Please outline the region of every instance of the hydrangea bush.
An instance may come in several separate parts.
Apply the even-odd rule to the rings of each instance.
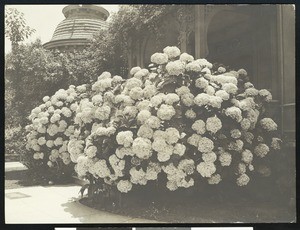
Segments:
[[[67,90],[61,89],[56,92],[52,97],[46,96],[42,99],[44,103],[32,110],[29,117],[31,124],[26,126],[27,136],[27,142],[26,149],[29,151],[25,157],[25,164],[30,168],[41,174],[40,176],[52,180],[57,180],[66,178],[74,172],[74,165],[70,158],[70,154],[67,147],[69,142],[69,138],[73,135],[75,131],[74,118],[80,101],[87,97],[86,91],[87,87],[86,85],[75,86],[71,85]]]
[[[88,94],[77,101],[76,109],[71,109],[71,104],[65,107],[74,112],[66,128],[72,126],[72,133],[65,135],[61,145],[68,147],[62,151],[69,154],[67,160],[62,158],[63,163],[70,160],[74,163],[77,174],[81,177],[89,179],[92,183],[100,186],[105,185],[115,188],[122,193],[127,193],[135,187],[148,185],[151,181],[157,183],[159,187],[174,191],[180,188],[188,188],[202,184],[215,185],[227,180],[234,180],[237,186],[245,186],[260,173],[265,173],[257,165],[263,165],[269,161],[273,152],[280,149],[281,141],[277,136],[277,125],[271,118],[266,117],[265,105],[272,100],[272,95],[267,89],[257,90],[249,80],[246,70],[228,71],[223,67],[215,67],[205,59],[197,59],[186,53],[181,53],[177,47],[166,47],[162,53],[156,53],[151,56],[151,61],[154,67],[151,71],[137,67],[131,69],[129,79],[124,80],[119,76],[112,77],[110,73],[104,72],[92,86]],[[39,142],[47,143],[50,135],[38,134],[37,129],[41,119],[34,121],[39,111],[33,111],[32,119],[33,123],[30,127],[35,129],[29,137],[30,146],[35,152],[35,158],[41,157],[41,149],[36,147]],[[53,112],[51,119],[55,122],[61,122],[60,118]],[[43,137],[40,141],[37,134]],[[51,148],[47,146],[49,155]],[[59,138],[56,144],[61,143]]]
[[[272,151],[280,148],[280,139],[276,137],[277,125],[272,119],[264,116],[264,105],[273,98],[268,90],[256,90],[252,83],[248,82],[246,70],[228,71],[222,67],[214,70],[213,65],[204,59],[195,60],[192,56],[185,53],[181,54],[179,49],[175,47],[166,47],[162,53],[156,53],[151,56],[151,60],[157,67],[155,71],[150,72],[146,69],[135,67],[130,71],[130,78],[119,87],[120,93],[114,96],[113,102],[109,104],[110,109],[116,111],[106,117],[107,121],[101,123],[99,129],[97,121],[93,124],[96,128],[91,132],[106,136],[96,143],[89,135],[84,144],[89,143],[84,150],[76,167],[80,176],[90,176],[109,185],[116,186],[119,191],[127,193],[136,185],[145,185],[150,181],[157,181],[166,179],[164,186],[172,191],[182,187],[187,188],[206,180],[208,184],[219,184],[225,176],[234,177],[238,186],[247,185],[255,171],[255,162],[263,161],[263,158],[268,158]],[[103,146],[104,142],[109,142],[109,148]]]

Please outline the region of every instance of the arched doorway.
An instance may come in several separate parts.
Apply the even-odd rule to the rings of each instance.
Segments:
[[[253,33],[254,21],[249,14],[244,14],[237,11],[229,10],[224,10],[217,13],[212,19],[208,27],[207,36],[209,54],[206,58],[215,63],[223,64],[231,68],[236,69],[245,68],[248,72],[250,76],[253,76],[255,66],[254,65],[254,57],[255,55],[253,51],[254,49]]]
[[[276,7],[269,5],[243,5],[241,6],[234,6],[216,13],[214,17],[211,20],[207,30],[207,40],[209,53],[207,57],[210,61],[222,64],[236,70],[243,68],[247,70],[252,82],[259,88],[265,88],[274,92],[276,97],[277,85],[275,59],[277,47],[275,43],[276,39],[273,22],[276,18]]]

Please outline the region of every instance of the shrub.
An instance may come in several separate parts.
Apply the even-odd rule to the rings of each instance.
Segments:
[[[81,137],[82,146],[76,150],[76,170],[79,175],[87,178],[100,187],[104,184],[117,188],[120,192],[127,193],[136,185],[145,185],[150,181],[157,181],[173,191],[181,187],[188,188],[198,184],[207,183],[211,185],[219,184],[223,180],[234,181],[239,186],[246,186],[252,177],[254,181],[260,171],[263,175],[263,170],[256,170],[256,164],[266,164],[272,156],[272,152],[279,150],[281,141],[277,136],[277,125],[272,119],[264,116],[264,106],[273,98],[268,90],[257,90],[248,80],[246,70],[228,71],[222,67],[215,69],[211,63],[204,59],[196,59],[187,54],[181,54],[179,49],[175,47],[166,47],[163,53],[156,53],[151,58],[152,62],[158,67],[151,73],[146,69],[135,67],[130,71],[131,78],[122,84],[121,94],[113,95],[114,103],[110,103],[110,116],[105,118],[105,122],[91,119],[85,127],[85,132],[89,134],[85,140]],[[91,104],[90,112],[102,108]],[[93,117],[89,112],[80,119],[87,119]],[[97,83],[101,87],[106,84],[100,78]],[[107,74],[107,80],[111,81],[111,76]]]
[[[230,184],[233,180],[237,186],[245,186],[260,174],[268,176],[270,170],[264,170],[271,161],[273,152],[280,149],[281,141],[278,137],[277,124],[270,118],[265,116],[265,106],[273,97],[266,89],[258,90],[248,80],[246,70],[228,71],[223,67],[215,67],[205,59],[194,60],[192,56],[182,52],[176,47],[166,47],[163,52],[152,54],[151,61],[156,67],[150,72],[137,66],[131,69],[129,79],[125,80],[119,76],[113,76],[108,72],[101,73],[96,82],[89,85],[71,86],[66,90],[59,90],[51,98],[45,96],[43,104],[33,110],[30,116],[32,123],[26,128],[29,132],[27,148],[31,150],[30,160],[34,166],[55,171],[57,177],[66,172],[63,168],[74,167],[78,176],[89,179],[93,194],[108,186],[126,194],[135,187],[148,185],[153,180],[161,190],[165,188],[171,191],[205,184],[216,185],[227,180]]]

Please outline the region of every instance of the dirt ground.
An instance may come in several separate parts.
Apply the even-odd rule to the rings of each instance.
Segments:
[[[86,198],[81,199],[81,203],[96,209],[134,217],[150,219],[164,222],[179,223],[266,223],[287,223],[296,222],[296,217],[295,204],[288,199],[283,199],[274,195],[266,194],[260,197],[251,196],[247,193],[237,194],[225,191],[216,191],[201,191],[197,194],[165,194],[160,197],[149,197],[149,194],[144,193],[144,196],[131,195],[127,194],[121,198],[121,206],[118,207],[118,202],[101,202],[100,199],[92,201]]]
[[[180,191],[175,193],[166,192],[162,193],[158,193],[150,190],[142,190],[122,195],[121,199],[107,200],[107,198],[94,200],[92,201],[86,198],[81,199],[81,203],[93,208],[138,218],[143,218],[174,223],[236,223],[240,222],[245,223],[290,223],[296,221],[295,201],[291,200],[288,196],[284,197],[279,193],[273,192],[271,188],[269,190],[263,189],[257,192],[256,190],[246,190],[223,188],[221,189],[216,187],[213,189],[205,190],[205,189],[195,192]],[[10,189],[37,185],[41,185],[41,181],[32,180],[28,170],[22,171],[5,172],[5,189]]]

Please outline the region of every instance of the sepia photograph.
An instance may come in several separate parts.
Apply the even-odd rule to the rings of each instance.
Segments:
[[[296,6],[292,4],[202,4],[121,4],[117,5],[75,4],[66,5],[44,4],[18,5],[6,4],[4,8],[5,62],[4,72],[5,90],[5,224],[103,224],[107,223],[118,224],[207,223],[296,223],[296,145],[295,16]],[[202,228],[174,227],[169,230],[199,230]],[[155,229],[138,227],[133,230],[153,230]],[[76,228],[83,230],[92,229],[83,226]],[[123,230],[128,227],[118,227]]]

